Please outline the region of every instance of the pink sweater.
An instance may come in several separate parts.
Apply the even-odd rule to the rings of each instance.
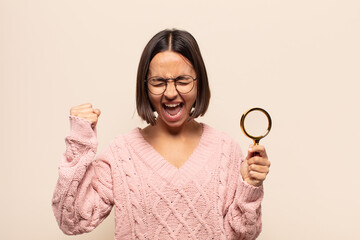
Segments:
[[[66,150],[62,157],[59,169],[59,177],[53,197],[52,204],[55,216],[62,231],[67,234],[78,234],[91,231],[108,216],[113,206],[115,206],[115,218],[116,224],[115,239],[255,239],[261,231],[261,202],[263,195],[263,188],[252,186],[243,181],[240,172],[240,166],[243,156],[237,143],[225,134],[203,124],[203,133],[198,146],[184,165],[179,169],[169,163],[147,143],[140,133],[138,128],[133,130],[129,134],[116,137],[102,153],[96,156],[97,146],[96,130],[92,129],[89,121],[76,117],[70,116],[71,134],[65,138]]]

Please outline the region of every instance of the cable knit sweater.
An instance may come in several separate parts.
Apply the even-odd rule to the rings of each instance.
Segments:
[[[97,146],[96,129],[92,129],[90,121],[70,115],[70,135],[65,138],[66,146],[66,151],[62,156],[59,168],[59,177],[53,197],[52,204],[55,216],[62,231],[67,234],[78,234],[91,231],[108,216],[113,206],[115,207],[115,239],[255,239],[261,231],[261,202],[263,195],[263,187],[255,187],[243,181],[240,172],[240,165],[244,158],[237,143],[225,134],[203,123],[203,132],[199,144],[190,157],[181,168],[177,168],[164,159],[142,136],[138,128],[125,135],[117,136],[102,153],[96,156]]]

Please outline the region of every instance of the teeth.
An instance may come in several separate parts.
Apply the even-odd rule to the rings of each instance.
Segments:
[[[176,107],[180,105],[180,103],[176,104],[165,104],[166,107]]]
[[[166,109],[164,109],[166,113],[170,116],[172,117],[170,118],[174,118],[177,117],[182,113],[183,107],[183,105],[180,110],[174,115],[172,115],[169,113],[168,113]],[[176,104],[174,105],[178,105],[180,104]]]

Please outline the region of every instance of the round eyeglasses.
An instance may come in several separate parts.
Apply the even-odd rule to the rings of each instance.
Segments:
[[[168,85],[168,81],[170,80],[174,82],[175,87],[178,92],[182,94],[186,94],[190,92],[194,87],[194,81],[198,79],[191,77],[193,76],[185,75],[181,75],[175,78],[164,78],[156,76],[148,78],[145,81],[150,92],[155,95],[159,95],[163,94],[166,90]]]

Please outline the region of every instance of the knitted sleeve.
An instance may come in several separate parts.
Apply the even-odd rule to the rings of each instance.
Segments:
[[[91,231],[93,229],[107,217],[111,210],[113,203],[112,183],[110,163],[113,157],[110,146],[95,158],[97,147],[96,129],[92,129],[90,121],[81,118],[70,116],[70,135],[65,138],[66,146],[66,151],[62,156],[59,168],[59,178],[53,195],[52,204],[54,214],[61,230],[66,234],[73,235]]]
[[[257,238],[261,231],[262,224],[261,219],[261,203],[263,196],[263,186],[257,187],[253,186],[245,182],[242,178],[240,171],[240,167],[244,160],[244,158],[237,143],[233,142],[230,153],[230,163],[232,166],[229,175],[227,193],[227,206],[225,207],[226,211],[224,219],[225,224],[224,228],[227,236],[230,239],[252,240]]]

